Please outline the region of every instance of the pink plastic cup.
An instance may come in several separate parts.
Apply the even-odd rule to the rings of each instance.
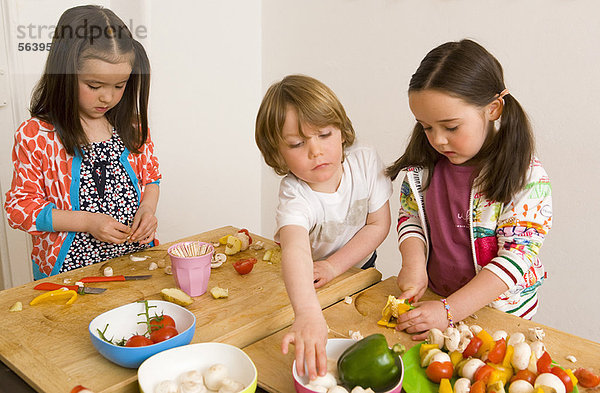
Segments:
[[[199,296],[203,294],[207,291],[209,278],[211,271],[211,262],[214,251],[213,245],[209,243],[199,242],[182,242],[169,247],[168,251],[171,261],[173,274],[178,287],[191,296]],[[194,243],[200,246],[207,245],[209,252],[203,255],[199,256],[181,257],[173,254],[172,251],[175,247],[180,248],[182,244],[189,244]]]

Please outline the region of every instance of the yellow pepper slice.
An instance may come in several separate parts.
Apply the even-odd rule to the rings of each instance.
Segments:
[[[76,291],[65,288],[55,290],[46,292],[34,298],[30,303],[32,306],[44,301],[54,298],[70,297],[66,304],[67,305],[72,304],[76,300],[78,295]]]
[[[448,378],[442,378],[440,382],[438,393],[452,393],[453,391],[450,381]]]
[[[505,356],[501,365],[507,368],[512,367],[511,362],[514,351],[514,347],[512,345],[508,345],[506,351]]]
[[[482,355],[490,350],[495,344],[495,342],[492,337],[487,331],[483,330],[482,330],[476,335],[482,340],[482,344],[477,352],[476,357],[481,358]]]
[[[573,373],[574,372],[570,369],[564,369],[565,371],[572,381],[573,386],[576,386],[578,384],[578,380]]]

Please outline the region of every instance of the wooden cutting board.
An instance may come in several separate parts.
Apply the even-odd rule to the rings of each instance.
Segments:
[[[0,307],[3,317],[3,326],[0,332],[0,358],[38,392],[64,393],[80,383],[97,393],[120,392],[137,392],[137,370],[123,368],[108,361],[97,352],[91,343],[88,331],[89,322],[97,315],[116,307],[140,300],[161,299],[159,292],[164,288],[176,286],[173,276],[165,274],[164,269],[148,271],[150,262],[170,263],[166,250],[174,242],[140,252],[135,255],[151,257],[143,262],[133,262],[127,256],[114,259],[102,264],[90,266],[0,292]],[[244,347],[291,324],[293,313],[280,272],[280,265],[261,261],[265,250],[275,246],[273,241],[252,234],[253,239],[263,241],[266,246],[262,251],[247,250],[230,257],[222,266],[212,271],[208,288],[216,286],[229,289],[229,297],[225,299],[213,299],[208,293],[195,298],[194,303],[188,307],[197,318],[195,335],[191,343],[217,341]],[[31,289],[39,282],[63,283],[66,278],[74,282],[83,276],[102,275],[103,266],[112,266],[115,275],[133,275],[152,274],[152,279],[146,280],[89,284],[109,289],[102,294],[80,296],[70,307],[57,303],[44,303],[29,307],[29,302],[42,292]],[[353,268],[319,290],[317,294],[324,308],[379,281],[382,275],[374,269],[362,270]],[[237,233],[238,228],[224,227],[184,239],[179,241],[199,240],[215,243],[224,235]],[[232,267],[233,261],[254,256],[258,261],[251,273],[241,276]],[[21,301],[25,308],[20,312],[7,312],[8,308],[17,301]],[[215,251],[224,252],[224,246],[220,246]]]
[[[388,344],[403,343],[407,349],[421,342],[412,341],[409,334],[378,326],[377,322],[381,317],[381,312],[389,295],[399,296],[400,292],[396,284],[396,277],[391,277],[353,296],[353,301],[350,305],[342,302],[332,305],[323,311],[330,330],[329,338],[349,338],[349,330],[358,331],[364,336],[376,333],[385,334]],[[527,336],[528,328],[541,327],[546,335],[544,342],[553,360],[567,368],[588,367],[600,373],[600,344],[545,326],[486,307],[476,313],[474,317],[469,317],[464,321],[469,325],[478,324],[491,333],[501,329],[509,333],[522,332]],[[289,327],[243,349],[253,360],[258,370],[258,385],[269,392],[295,393],[294,384],[291,370],[294,358],[293,350],[286,355],[281,354],[280,346],[282,338],[289,330]],[[428,291],[422,300],[440,299]],[[577,363],[572,363],[564,358],[568,355],[574,355],[577,359]],[[600,388],[587,391],[599,392]],[[585,389],[580,388],[580,392],[585,392]]]

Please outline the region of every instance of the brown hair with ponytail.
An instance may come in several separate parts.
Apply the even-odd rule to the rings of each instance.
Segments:
[[[494,100],[505,90],[505,86],[502,67],[496,58],[480,45],[472,40],[467,39],[457,42],[449,42],[441,45],[430,51],[421,62],[416,72],[411,76],[408,93],[430,89],[434,89],[451,95],[479,108],[483,108]],[[504,103],[498,131],[490,134],[488,139],[474,159],[478,174],[475,185],[479,187],[488,198],[505,203],[509,202],[514,195],[526,185],[527,173],[534,151],[534,139],[529,120],[521,105],[512,94],[502,97]],[[432,173],[436,162],[441,156],[429,143],[422,126],[417,122],[414,127],[404,154],[386,169],[386,174],[394,180],[399,172],[409,167],[425,167]]]

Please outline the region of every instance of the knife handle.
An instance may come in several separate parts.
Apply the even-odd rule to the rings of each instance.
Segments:
[[[70,290],[78,291],[79,287],[76,285],[63,285],[54,283],[46,282],[45,283],[41,283],[35,286],[34,289],[39,290],[55,290],[63,288],[66,288]]]
[[[101,282],[120,281],[125,281],[125,279],[124,275],[116,275],[118,276],[113,276],[105,277],[99,276],[85,277],[79,280],[80,282],[87,283]]]

